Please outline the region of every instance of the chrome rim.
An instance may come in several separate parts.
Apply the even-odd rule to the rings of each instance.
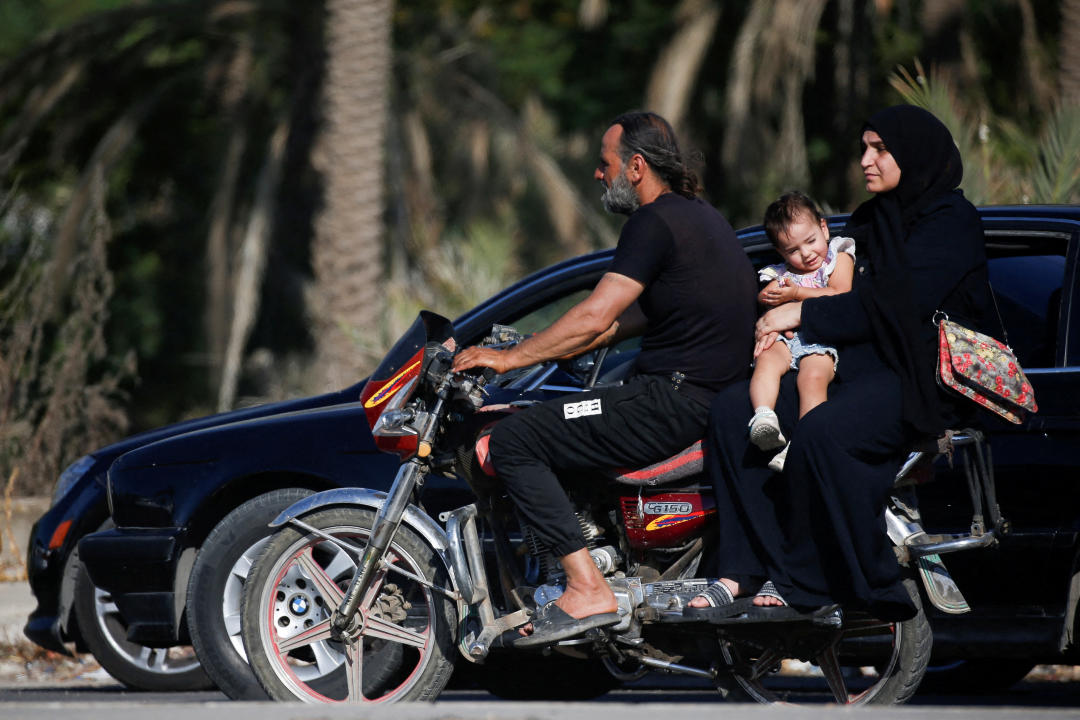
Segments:
[[[98,625],[110,647],[129,664],[141,671],[165,676],[181,674],[199,668],[200,664],[191,646],[179,646],[167,648],[154,648],[141,645],[127,640],[127,625],[109,593],[95,586],[94,591],[95,615]]]
[[[242,626],[242,602],[245,585],[253,563],[269,541],[269,537],[264,537],[248,547],[232,566],[225,582],[222,605],[222,615],[227,636],[231,645],[243,661],[247,663],[247,655],[243,645]],[[335,656],[324,656],[322,662],[297,669],[297,674],[305,681],[312,681],[335,670],[344,660],[344,656],[339,654]]]
[[[435,644],[433,617],[435,606],[431,590],[409,577],[423,576],[415,561],[397,545],[392,545],[369,591],[359,605],[359,629],[344,640],[333,639],[330,629],[330,613],[340,604],[356,566],[355,555],[315,535],[300,538],[277,560],[271,570],[266,587],[260,594],[260,643],[275,675],[296,698],[309,703],[357,703],[390,702],[399,699],[415,686],[432,657]],[[366,544],[367,529],[337,527],[324,530],[360,551]],[[392,656],[391,667],[387,667],[387,657]]]

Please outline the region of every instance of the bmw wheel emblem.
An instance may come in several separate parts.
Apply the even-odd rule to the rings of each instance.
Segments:
[[[301,616],[307,613],[310,607],[309,601],[307,597],[303,595],[295,595],[289,602],[289,608],[292,613],[297,616]]]

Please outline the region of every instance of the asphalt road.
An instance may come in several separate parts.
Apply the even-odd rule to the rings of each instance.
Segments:
[[[484,720],[605,720],[608,716],[622,720],[651,720],[677,709],[680,719],[706,716],[711,720],[771,718],[795,719],[850,716],[852,712],[881,719],[902,718],[909,720],[988,720],[1022,718],[1049,720],[1080,718],[1080,682],[1025,681],[1010,689],[977,696],[919,696],[906,706],[850,710],[829,705],[806,708],[781,708],[722,702],[712,690],[686,682],[660,679],[665,688],[645,687],[616,691],[587,703],[502,702],[481,691],[456,690],[446,691],[437,703],[365,708],[362,718],[404,720],[456,720],[460,718],[480,718]],[[142,719],[152,714],[156,720],[189,719],[194,710],[201,720],[279,720],[303,718],[358,718],[356,708],[275,703],[232,702],[219,692],[169,693],[131,692],[101,676],[57,682],[7,682],[0,685],[0,718],[55,718],[61,715],[67,720],[107,717],[111,720]]]
[[[618,692],[588,703],[527,703],[494,701],[489,696],[466,692],[450,692],[434,704],[403,704],[359,709],[345,706],[310,706],[280,703],[233,703],[216,693],[189,693],[174,695],[121,692],[115,688],[99,688],[58,692],[54,690],[10,690],[0,692],[0,717],[35,719],[63,717],[67,720],[107,717],[111,720],[141,720],[152,714],[155,720],[190,720],[193,710],[201,720],[275,720],[353,718],[407,720],[455,720],[462,718],[493,720],[653,720],[675,711],[681,720],[698,717],[721,720],[849,718],[854,713],[879,720],[999,720],[1029,718],[1040,720],[1077,719],[1080,694],[1072,693],[1069,699],[1054,693],[1038,695],[1023,693],[980,698],[977,704],[917,704],[895,707],[848,709],[832,706],[797,708],[721,703],[712,696],[694,692]]]
[[[295,718],[358,718],[356,708],[272,703],[231,702],[220,692],[172,693],[129,692],[86,659],[83,665],[61,662],[55,674],[46,667],[57,659],[39,655],[25,659],[22,666],[5,657],[6,669],[0,666],[0,719],[15,718],[80,720],[106,717],[110,720],[142,719],[152,714],[155,720],[189,720],[194,710],[201,720],[291,720]],[[614,692],[587,703],[503,702],[481,691],[453,690],[445,692],[437,703],[365,708],[362,718],[405,720],[456,720],[461,717],[488,720],[606,720],[606,715],[621,720],[653,720],[677,708],[681,720],[701,716],[714,720],[772,718],[794,719],[850,716],[852,710],[833,706],[806,708],[780,708],[722,702],[713,690],[685,678],[660,678],[640,680],[638,687]],[[858,714],[882,718],[971,720],[1080,718],[1080,677],[1074,673],[1072,682],[1026,680],[1009,689],[976,696],[918,696],[906,706],[855,710]],[[26,583],[0,583],[0,644],[15,641],[34,603]]]

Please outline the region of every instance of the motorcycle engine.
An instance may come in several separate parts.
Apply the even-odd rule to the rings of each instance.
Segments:
[[[525,578],[531,585],[561,585],[565,574],[557,558],[540,538],[532,526],[522,521],[523,538],[528,551],[526,562]],[[593,519],[589,508],[584,508],[575,513],[587,547],[594,563],[604,576],[611,575],[624,566],[624,557],[614,546],[603,544],[604,531]]]

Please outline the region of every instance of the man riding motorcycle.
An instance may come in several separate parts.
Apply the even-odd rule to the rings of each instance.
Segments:
[[[558,558],[567,578],[563,594],[539,609],[515,645],[522,647],[547,645],[619,621],[615,596],[595,566],[558,475],[571,470],[643,466],[676,453],[703,436],[711,397],[725,385],[748,376],[756,313],[754,272],[729,223],[718,211],[698,198],[698,179],[686,168],[671,126],[655,113],[633,112],[617,117],[602,137],[599,165],[594,175],[604,188],[602,202],[607,210],[628,215],[610,267],[590,295],[546,329],[505,350],[477,347],[464,349],[455,359],[454,371],[486,366],[501,373],[553,359],[576,355],[630,336],[643,336],[633,375],[625,384],[559,398],[527,409],[498,423],[490,436],[490,459],[519,511]]]

